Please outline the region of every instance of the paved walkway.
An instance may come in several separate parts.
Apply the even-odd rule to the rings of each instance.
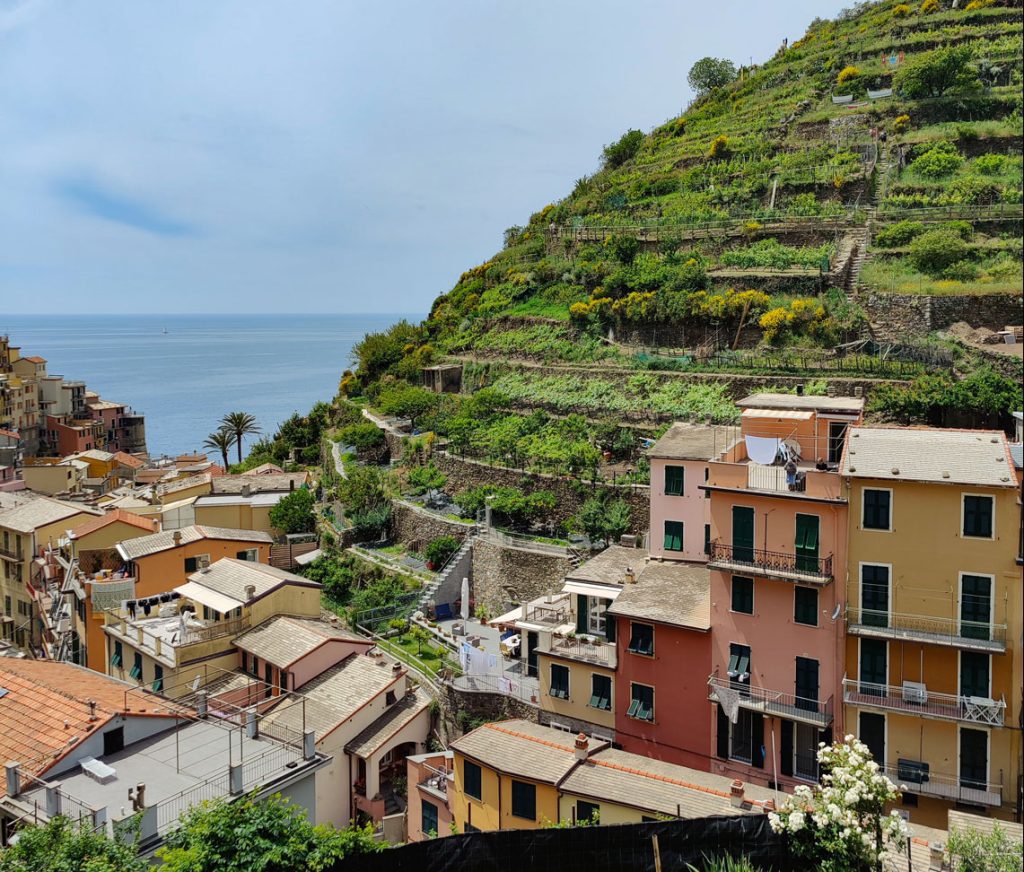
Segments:
[[[539,683],[536,677],[528,676],[525,654],[523,659],[512,659],[504,657],[500,651],[500,633],[498,629],[473,619],[464,622],[459,618],[438,622],[438,627],[451,633],[454,624],[465,623],[467,635],[463,637],[456,637],[460,643],[469,637],[480,637],[480,647],[488,653],[497,656],[497,668],[489,675],[464,675],[456,680],[456,686],[462,689],[492,692],[503,692],[509,685],[499,685],[499,679],[507,679],[513,683],[513,692],[509,694],[528,701],[539,695]]]

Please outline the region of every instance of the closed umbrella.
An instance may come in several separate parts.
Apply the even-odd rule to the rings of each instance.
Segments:
[[[470,595],[469,590],[469,581],[467,577],[464,577],[462,582],[461,595],[461,616],[463,620],[467,620],[469,617],[469,599]]]

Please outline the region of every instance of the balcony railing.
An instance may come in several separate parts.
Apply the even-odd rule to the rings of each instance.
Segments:
[[[568,623],[572,617],[568,606],[533,606],[528,609],[526,619],[526,623],[537,624],[541,624],[551,626],[559,626]]]
[[[4,547],[0,544],[0,557],[4,557],[14,562],[20,562],[24,560],[24,553],[19,549],[13,549]]]
[[[1006,653],[1006,625],[961,621],[955,619],[889,612],[847,607],[848,632],[853,635],[944,645],[969,650],[987,652]]]
[[[615,669],[616,663],[616,644],[602,641],[594,641],[581,637],[554,637],[551,642],[549,650],[542,652],[582,660]]]
[[[900,712],[905,714],[996,726],[1003,726],[1006,707],[1005,699],[995,700],[990,698],[961,696],[935,692],[920,684],[909,682],[902,686],[893,686],[843,678],[844,700],[847,704]]]
[[[809,580],[825,583],[833,581],[832,555],[822,557],[772,551],[742,546],[733,546],[717,540],[710,543],[708,547],[708,564],[713,568],[734,569],[740,571],[749,571],[756,574],[791,580]]]
[[[988,783],[929,771],[919,761],[900,761],[897,766],[887,765],[883,767],[884,774],[904,792],[927,796],[931,796],[976,805],[984,805],[997,807],[1002,804],[1002,785],[997,783]]]
[[[789,693],[736,683],[727,678],[711,675],[708,680],[709,692],[709,699],[724,704],[729,700],[728,694],[735,694],[740,708],[811,724],[821,728],[827,727],[833,720],[833,701],[831,697],[823,701],[801,697]]]

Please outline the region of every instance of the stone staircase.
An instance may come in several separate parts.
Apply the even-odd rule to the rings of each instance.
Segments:
[[[866,227],[853,229],[850,234],[852,238],[852,251],[849,265],[844,282],[844,291],[848,297],[854,296],[859,286],[859,278],[862,266],[866,258],[870,237],[871,224],[870,219]]]
[[[478,531],[474,529],[462,543],[460,547],[430,581],[426,582],[421,590],[417,606],[418,610],[426,613],[438,590],[450,577],[473,546],[473,541]]]

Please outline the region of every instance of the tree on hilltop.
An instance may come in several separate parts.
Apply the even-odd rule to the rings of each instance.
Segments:
[[[688,82],[698,95],[703,95],[734,80],[738,74],[735,65],[727,59],[715,58],[708,56],[697,61],[691,68],[688,75]]]

